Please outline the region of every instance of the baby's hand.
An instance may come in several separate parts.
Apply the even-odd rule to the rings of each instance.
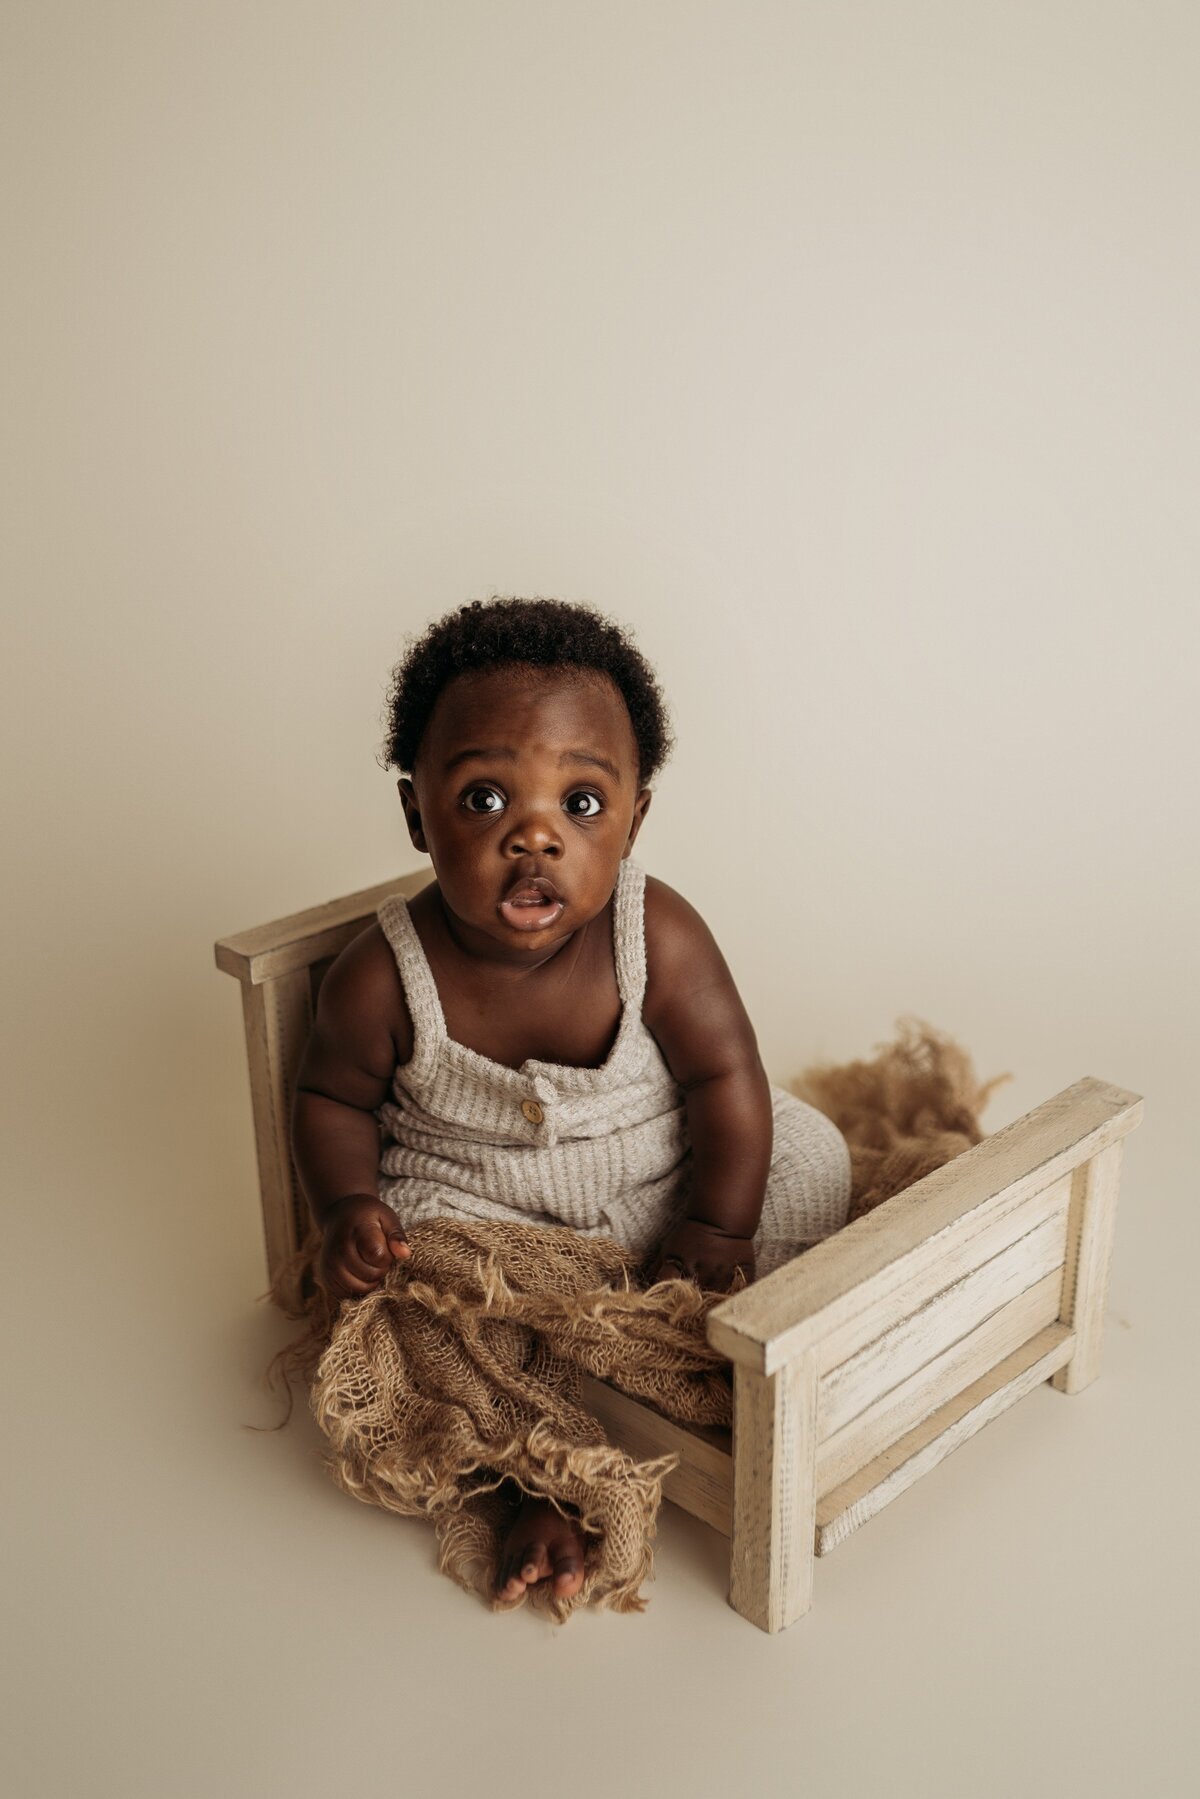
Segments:
[[[397,1215],[375,1196],[355,1194],[339,1200],[324,1220],[324,1238],[317,1264],[317,1278],[333,1299],[356,1298],[374,1289],[397,1260],[410,1257],[412,1252]]]
[[[689,1278],[704,1290],[726,1292],[734,1284],[738,1268],[742,1270],[747,1283],[754,1280],[755,1260],[752,1239],[733,1236],[704,1221],[684,1219],[667,1234],[647,1267],[650,1282],[673,1278]]]

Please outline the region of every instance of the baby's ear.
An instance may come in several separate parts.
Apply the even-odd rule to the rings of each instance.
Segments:
[[[400,796],[411,841],[414,847],[423,853],[428,853],[427,847],[421,823],[421,817],[418,800],[411,780],[402,776],[397,782],[397,788]]]
[[[628,844],[632,845],[649,808],[652,797],[652,790],[645,788],[640,791],[636,799],[629,833]]]

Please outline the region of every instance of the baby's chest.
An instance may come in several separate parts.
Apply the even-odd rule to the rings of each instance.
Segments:
[[[600,1067],[608,1057],[620,1026],[621,1002],[614,971],[609,969],[575,969],[569,979],[529,980],[499,988],[449,986],[441,993],[448,1037],[495,1061],[516,1069],[529,1059],[580,1067]]]

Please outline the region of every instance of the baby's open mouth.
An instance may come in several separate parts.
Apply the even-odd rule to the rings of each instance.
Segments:
[[[500,903],[500,912],[509,923],[521,929],[539,929],[554,921],[564,908],[565,903],[552,882],[540,877],[520,882],[507,893]]]

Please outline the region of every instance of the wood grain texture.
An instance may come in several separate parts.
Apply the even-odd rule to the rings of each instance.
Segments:
[[[1051,1324],[944,1405],[816,1504],[816,1554],[827,1554],[862,1524],[912,1485],[991,1420],[1056,1372],[1071,1356],[1074,1346],[1073,1334],[1058,1322]]]
[[[822,1337],[818,1345],[819,1371],[822,1377],[872,1341],[891,1321],[904,1318],[1017,1241],[1054,1212],[1069,1205],[1072,1177],[1068,1172],[1046,1188],[1014,1204],[999,1207],[988,1223],[981,1225],[969,1214],[959,1229],[952,1227],[944,1234],[938,1257],[918,1262],[908,1277],[895,1286],[880,1305],[860,1312]]]
[[[429,867],[322,904],[217,941],[214,948],[217,967],[254,986],[282,974],[291,973],[337,953],[374,919],[378,905],[393,892],[410,897],[431,881],[433,871]]]
[[[955,1281],[913,1313],[899,1319],[819,1381],[819,1441],[838,1430],[884,1394],[924,1366],[1016,1296],[1064,1265],[1068,1208],[1065,1194],[1055,1210],[999,1253]]]
[[[766,1632],[780,1631],[808,1610],[811,1603],[815,1538],[815,1474],[817,1375],[815,1354],[809,1352],[768,1377],[736,1365],[734,1373],[733,1473],[734,1477],[730,1591],[731,1606]]]
[[[290,1113],[299,1061],[312,1024],[312,999],[307,970],[303,968],[260,985],[244,983],[241,989],[268,1274],[270,1279],[298,1246],[305,1220],[305,1207],[290,1149]]]
[[[1060,1318],[1075,1334],[1075,1350],[1070,1362],[1053,1376],[1052,1385],[1068,1395],[1081,1391],[1098,1376],[1115,1228],[1123,1144],[1117,1141],[1074,1173]]]
[[[816,1479],[817,1498],[822,1499],[913,1428],[1057,1318],[1061,1291],[1061,1271],[1057,1268],[979,1323],[972,1331],[888,1391],[818,1445]]]
[[[708,1319],[709,1340],[735,1363],[768,1374],[853,1318],[883,1305],[921,1270],[936,1265],[954,1236],[979,1231],[1123,1136],[1139,1122],[1142,1110],[1140,1097],[1089,1076],[743,1291],[716,1307]]]
[[[663,1480],[663,1491],[666,1498],[727,1536],[731,1535],[733,1510],[733,1461],[729,1445],[719,1441],[729,1433],[710,1432],[700,1435],[594,1377],[584,1375],[582,1383],[582,1404],[600,1421],[610,1442],[638,1461],[674,1453],[680,1457],[678,1467]]]

